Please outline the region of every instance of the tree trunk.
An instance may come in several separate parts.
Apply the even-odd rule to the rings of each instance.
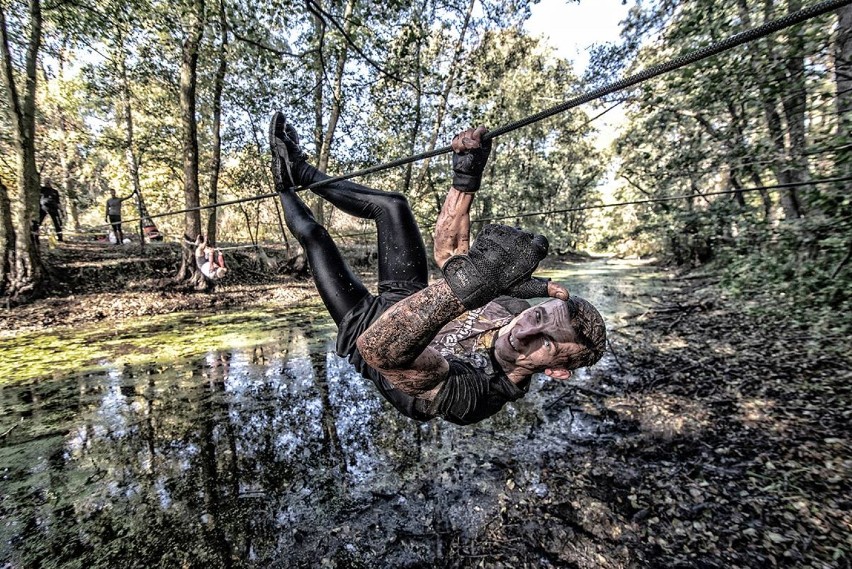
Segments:
[[[11,202],[12,232],[5,235],[7,249],[3,256],[9,260],[9,269],[4,275],[2,292],[12,300],[18,302],[29,300],[41,292],[45,276],[31,224],[37,219],[39,207],[39,182],[35,153],[35,116],[38,54],[41,44],[41,33],[42,17],[40,0],[29,0],[29,30],[23,75],[26,84],[21,95],[15,82],[16,75],[10,45],[5,12],[0,4],[0,33],[2,37],[0,44],[0,69],[10,111],[13,146],[17,154],[16,171],[18,199]]]
[[[11,274],[12,269],[14,262],[14,254],[15,232],[12,220],[11,206],[8,191],[5,185],[0,180],[0,251],[2,251],[2,258],[0,258],[0,275],[2,275],[2,280],[0,280],[0,296],[6,296],[7,282],[7,276]]]
[[[840,147],[837,151],[835,167],[837,176],[852,176],[852,5],[848,4],[837,11],[838,21],[838,29],[834,53],[834,57],[836,89],[836,108],[838,117],[837,128],[837,140]]]
[[[123,32],[118,30],[116,52],[118,59],[117,63],[120,75],[120,100],[119,104],[121,121],[123,123],[125,136],[124,140],[125,158],[132,190],[135,195],[135,202],[139,219],[140,246],[144,246],[144,240],[160,233],[146,233],[146,228],[149,224],[153,226],[153,222],[148,214],[142,194],[140,176],[139,157],[136,150],[135,141],[135,132],[133,116],[133,107],[131,87],[127,69],[127,55],[124,44]]]
[[[804,153],[807,142],[806,129],[807,91],[804,56],[805,50],[803,34],[804,30],[801,26],[790,29],[785,56],[787,83],[781,105],[784,113],[788,134],[788,157],[790,181],[797,183],[808,182],[811,178],[807,157]],[[788,219],[791,213],[801,218],[805,213],[797,188],[792,188],[781,193]],[[788,13],[799,11],[802,7],[802,0],[789,0]]]
[[[137,210],[141,211],[142,207],[141,194],[141,186],[139,174],[139,162],[135,150],[134,129],[130,83],[128,76],[126,64],[126,55],[123,38],[119,31],[119,44],[117,48],[119,70],[121,74],[121,85],[120,89],[122,118],[124,123],[125,137],[125,158],[133,191],[136,197]],[[140,244],[144,244],[145,234],[140,228]]]
[[[761,189],[760,194],[763,202],[764,220],[768,222],[771,220],[773,205],[772,198],[768,191]],[[751,28],[752,24],[751,18],[748,7],[747,0],[738,0],[737,3],[739,10],[739,14],[746,29]],[[743,165],[749,176],[754,187],[760,187],[764,185],[758,170],[750,163]],[[750,59],[750,66],[756,78],[760,76],[759,71],[759,67],[753,55]],[[729,107],[729,111],[734,111],[733,107]],[[743,136],[742,132],[737,133]]]
[[[63,225],[70,225],[75,232],[80,230],[79,220],[77,186],[76,181],[77,177],[75,171],[77,167],[78,155],[76,147],[70,139],[69,128],[70,123],[67,112],[62,103],[63,97],[58,97],[56,105],[56,112],[59,119],[60,138],[59,145],[59,152],[61,172],[61,180],[62,194],[65,198],[66,219],[71,220]],[[59,52],[58,59],[59,70],[58,77],[61,93],[64,82],[64,75],[66,47],[64,43]]]
[[[314,159],[319,166],[322,149],[324,145],[324,133],[323,118],[324,100],[325,64],[323,56],[325,39],[325,30],[324,23],[316,13],[313,18],[316,40],[315,79],[316,87],[314,91],[314,138],[316,151]],[[319,196],[314,196],[314,202],[312,208],[315,218],[320,224],[324,224],[323,201]],[[318,5],[322,7],[322,0],[317,0]]]
[[[185,209],[200,207],[199,186],[199,156],[197,132],[196,105],[197,65],[204,24],[204,0],[195,0],[190,15],[189,28],[182,47],[182,58],[180,80],[180,101],[183,136],[183,164]],[[176,279],[181,282],[188,282],[197,288],[206,288],[207,282],[195,264],[193,246],[183,246],[182,264]],[[185,235],[194,241],[201,232],[200,210],[195,209],[185,213]]]
[[[777,50],[781,49],[776,37],[763,42],[769,61],[768,75],[761,77],[763,84],[763,103],[765,120],[779,159],[773,166],[778,183],[783,184],[805,180],[806,173],[799,171],[801,167],[800,160],[796,159],[796,154],[800,155],[805,148],[797,149],[792,147],[793,130],[797,128],[798,124],[791,124],[789,120],[797,122],[796,113],[800,106],[797,100],[804,96],[798,92],[804,83],[804,75],[792,76],[787,73],[794,72],[799,67],[799,63],[794,61],[784,62],[784,58],[801,59],[801,54],[795,54],[792,48],[780,55]],[[802,216],[797,190],[792,188],[780,192],[780,202],[786,219],[791,220]],[[773,0],[766,0],[765,5],[765,19],[771,19],[774,6]],[[785,128],[779,108],[783,110],[788,121]],[[790,41],[795,45],[798,40],[792,37]],[[791,0],[790,8],[792,12],[795,2]],[[783,100],[779,89],[784,87]],[[788,104],[787,98],[792,99]],[[804,113],[803,106],[800,112]]]
[[[344,106],[343,80],[348,54],[348,43],[342,40],[332,81],[331,106],[329,112],[329,117],[324,130],[322,128],[322,107],[315,107],[315,115],[318,120],[316,128],[318,132],[322,133],[317,142],[318,151],[316,167],[321,171],[327,171],[331,152],[331,148],[339,119]],[[353,28],[352,17],[356,0],[347,0],[344,10],[343,19],[343,27],[347,36],[351,37]],[[317,199],[313,206],[314,215],[319,223],[325,223],[325,216],[324,212],[325,200]],[[322,68],[321,61],[318,67]]]
[[[318,164],[319,158],[319,154],[323,144],[323,134],[324,132],[323,123],[324,92],[322,87],[325,73],[324,62],[321,55],[324,45],[324,29],[320,20],[316,15],[314,19],[315,30],[317,38],[316,42],[315,81],[316,87],[313,92],[313,101],[314,121],[313,136],[315,143],[315,151],[314,162]]]
[[[213,146],[210,167],[210,184],[207,201],[211,204],[218,202],[218,184],[221,167],[221,130],[222,96],[227,67],[228,28],[224,0],[219,0],[219,16],[221,39],[218,51],[219,61],[215,77],[213,99],[212,142]],[[207,230],[208,243],[215,245],[217,238],[217,208],[212,208],[208,217]]]
[[[725,103],[731,119],[731,125],[735,138],[732,150],[733,158],[731,166],[732,174],[732,179],[739,181],[739,174],[741,169],[746,174],[755,182],[755,188],[762,185],[759,174],[747,157],[754,154],[748,142],[743,125],[744,121],[733,102],[729,99]],[[760,189],[759,193],[762,198],[764,221],[770,221],[772,209],[772,201],[768,191]],[[738,202],[741,206],[745,205],[743,194],[739,191],[736,195]]]
[[[794,181],[798,176],[790,167],[790,150],[788,150],[787,135],[779,110],[779,89],[789,83],[785,72],[796,67],[796,63],[787,68],[782,63],[782,58],[775,52],[778,39],[773,37],[761,43],[764,48],[768,64],[757,60],[758,52],[751,52],[750,66],[760,86],[762,108],[770,139],[775,148],[778,160],[772,166],[777,182],[783,184]],[[798,196],[794,188],[780,192],[780,202],[786,219],[793,219],[801,216],[798,201]],[[751,27],[751,18],[747,0],[738,0],[739,15],[746,27]],[[774,9],[774,0],[764,0],[764,21],[772,20]],[[772,206],[770,199],[762,192],[764,203],[764,211],[767,216]],[[750,168],[752,181],[761,179],[754,169]],[[789,80],[804,83],[804,75]],[[801,154],[804,149],[792,150]],[[784,97],[788,93],[785,86]]]
[[[422,110],[423,93],[421,80],[422,74],[422,60],[423,22],[419,15],[425,13],[425,5],[421,5],[421,7],[416,18],[416,27],[418,31],[418,39],[415,50],[415,73],[414,78],[416,91],[415,94],[416,99],[413,101],[414,113],[414,120],[410,130],[408,145],[408,153],[413,156],[416,152],[416,145],[422,126],[423,115]],[[400,190],[405,195],[411,195],[414,163],[410,163],[405,166],[403,181]]]
[[[333,83],[331,107],[319,155],[317,168],[322,171],[326,171],[330,157],[331,149],[338,121],[343,109],[343,78],[348,55],[348,44],[344,42],[339,53]],[[345,34],[351,37],[352,31],[352,16],[356,0],[347,0],[343,17]]]

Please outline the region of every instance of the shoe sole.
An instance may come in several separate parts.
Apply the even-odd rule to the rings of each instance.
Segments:
[[[285,167],[288,180],[290,185],[288,189],[293,189],[297,187],[292,174],[291,163],[288,149],[282,137],[278,135],[280,125],[280,132],[286,136],[286,130],[287,122],[282,112],[278,111],[274,114],[270,124],[269,137],[271,150],[283,163]]]

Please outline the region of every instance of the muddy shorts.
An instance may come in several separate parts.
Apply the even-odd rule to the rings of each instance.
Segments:
[[[379,296],[369,294],[362,298],[339,323],[336,347],[336,353],[342,357],[348,357],[350,362],[361,375],[372,380],[382,395],[401,412],[408,417],[421,421],[429,420],[434,416],[427,411],[428,402],[411,396],[397,389],[380,373],[365,362],[357,348],[356,341],[361,334],[391,306],[426,287],[424,283],[404,281],[400,282],[384,282],[379,284]]]
[[[121,215],[108,214],[108,219],[111,226],[114,231],[121,231],[121,222],[122,220]]]

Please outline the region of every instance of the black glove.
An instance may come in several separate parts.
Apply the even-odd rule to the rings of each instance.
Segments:
[[[547,297],[548,295],[548,282],[551,280],[537,277],[530,277],[529,279],[520,282],[504,290],[502,294],[517,298],[525,299]]]
[[[491,151],[492,139],[481,140],[481,136],[487,131],[483,126],[476,129],[469,129],[457,135],[453,140],[451,145],[454,151],[452,160],[453,164],[453,177],[452,186],[458,190],[467,193],[473,193],[480,189],[482,175]]]
[[[545,237],[502,225],[489,224],[485,226],[476,239],[467,255],[455,255],[448,260],[442,269],[447,282],[454,293],[468,310],[483,306],[504,292],[530,280],[532,273],[547,253],[548,243]]]

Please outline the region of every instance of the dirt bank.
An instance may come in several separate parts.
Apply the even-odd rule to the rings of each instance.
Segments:
[[[69,242],[45,251],[45,264],[50,276],[44,297],[28,304],[0,311],[0,331],[35,331],[55,326],[74,325],[102,321],[116,321],[184,310],[208,310],[236,306],[248,306],[271,299],[292,305],[316,294],[306,272],[282,264],[288,255],[283,247],[265,247],[263,255],[268,259],[282,261],[281,268],[270,269],[253,249],[227,251],[227,263],[232,269],[229,275],[209,292],[196,292],[177,285],[173,280],[180,265],[180,245],[172,243],[152,243],[141,249],[136,244],[122,246],[110,245],[100,242]]]
[[[180,266],[180,245],[176,243],[153,243],[141,248],[136,244],[120,246],[91,241],[71,241],[45,249],[45,266],[50,276],[44,296],[31,303],[0,311],[0,332],[37,331],[55,326],[76,325],[107,320],[111,322],[184,310],[208,310],[273,302],[292,306],[317,295],[302,257],[287,250],[285,246],[264,244],[260,251],[250,248],[225,251],[230,273],[209,292],[193,291],[175,283],[174,278]],[[349,262],[370,287],[375,283],[375,255],[359,246],[341,247]],[[583,260],[588,258],[580,255],[563,255],[557,260]]]

